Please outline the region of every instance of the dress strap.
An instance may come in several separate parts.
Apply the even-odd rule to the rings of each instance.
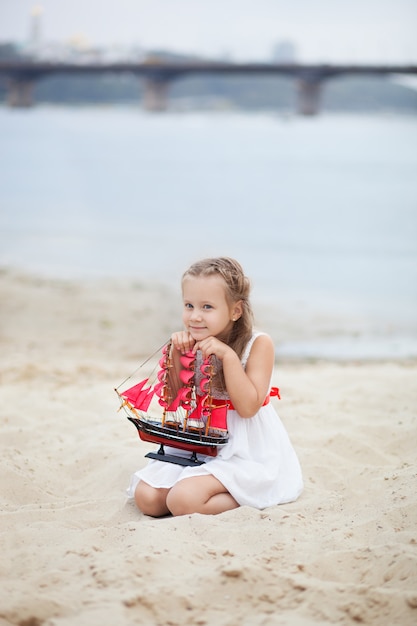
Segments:
[[[252,346],[256,338],[261,335],[265,335],[267,333],[262,332],[254,331],[246,346],[242,356],[241,361],[243,368],[245,368],[247,363]]]

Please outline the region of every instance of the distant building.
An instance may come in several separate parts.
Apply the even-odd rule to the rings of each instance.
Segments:
[[[272,56],[272,61],[279,63],[292,63],[296,61],[297,54],[296,47],[294,43],[288,40],[284,40],[279,42],[274,46]]]
[[[41,38],[42,34],[41,29],[41,20],[43,12],[43,6],[37,5],[32,8],[30,18],[29,44],[31,49],[35,51],[39,49],[41,42]]]

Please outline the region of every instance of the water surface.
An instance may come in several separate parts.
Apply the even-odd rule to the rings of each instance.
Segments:
[[[304,332],[281,346],[289,354],[375,356],[417,355],[417,116],[323,115],[310,119],[272,114],[210,113],[187,113],[147,114],[134,107],[39,107],[24,111],[0,108],[0,265],[21,268],[45,275],[73,278],[117,277],[164,281],[177,284],[184,267],[201,256],[223,254],[237,256],[254,282],[254,300],[261,305],[264,319],[278,310],[303,322]],[[328,319],[336,320],[331,328],[325,326]]]

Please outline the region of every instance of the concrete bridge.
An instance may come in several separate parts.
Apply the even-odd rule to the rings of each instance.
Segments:
[[[33,105],[33,86],[36,81],[52,75],[82,75],[130,73],[142,78],[144,82],[144,108],[150,111],[164,111],[168,106],[169,86],[172,81],[188,75],[285,75],[295,78],[298,94],[298,110],[301,115],[316,115],[319,109],[321,89],[324,81],[340,75],[363,75],[384,76],[404,74],[417,74],[417,65],[345,65],[282,63],[237,63],[206,61],[168,61],[149,58],[140,63],[128,62],[104,63],[97,62],[85,63],[69,63],[49,61],[28,61],[24,60],[0,61],[0,75],[7,78],[8,104],[13,107],[28,107]]]

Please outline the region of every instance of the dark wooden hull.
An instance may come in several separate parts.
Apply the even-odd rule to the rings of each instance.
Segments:
[[[179,427],[163,425],[160,422],[140,419],[141,418],[127,417],[135,425],[142,440],[153,443],[171,446],[183,450],[209,456],[216,456],[219,447],[224,446],[228,440],[227,434],[217,436],[200,434],[200,432],[184,431]]]

